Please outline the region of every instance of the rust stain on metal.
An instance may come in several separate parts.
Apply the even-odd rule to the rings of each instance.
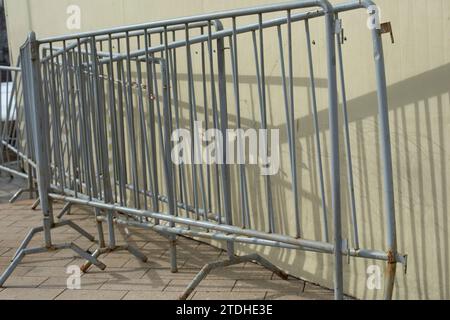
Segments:
[[[397,260],[396,262],[396,258],[394,252],[390,250],[391,251],[388,251],[387,255],[388,259],[388,263],[391,264],[396,264]]]

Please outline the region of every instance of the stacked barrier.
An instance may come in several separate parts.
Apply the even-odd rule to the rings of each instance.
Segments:
[[[92,263],[103,270],[106,266],[98,259],[106,252],[126,250],[145,262],[148,258],[132,245],[117,246],[114,224],[152,229],[166,236],[170,244],[172,272],[177,272],[176,239],[179,235],[224,241],[227,245],[228,260],[208,263],[193,280],[181,298],[185,299],[212,269],[248,261],[258,262],[285,279],[287,275],[257,253],[241,257],[235,255],[234,243],[243,243],[329,254],[335,257],[335,298],[343,299],[342,256],[347,256],[388,261],[385,298],[391,299],[397,263],[405,263],[406,258],[397,252],[392,183],[392,167],[384,64],[380,30],[372,30],[374,48],[380,121],[380,145],[384,174],[384,195],[388,250],[368,250],[360,243],[354,191],[343,59],[338,13],[372,6],[372,1],[354,1],[332,7],[327,1],[297,1],[295,2],[242,9],[86,33],[37,40],[33,32],[21,50],[25,111],[30,119],[37,171],[37,182],[44,219],[43,227],[33,229],[21,245],[11,265],[0,279],[1,286],[25,255],[53,249],[72,249],[88,260],[81,268],[86,273]],[[278,46],[283,96],[282,108],[277,105],[277,112],[283,112],[285,121],[281,130],[287,134],[295,232],[288,233],[280,225],[291,222],[274,208],[271,175],[261,175],[252,181],[264,186],[263,209],[256,213],[249,198],[249,176],[252,169],[244,163],[232,165],[226,162],[228,150],[223,146],[215,164],[207,165],[201,162],[177,163],[173,162],[174,134],[176,129],[193,133],[199,120],[222,135],[225,147],[230,141],[226,131],[250,126],[242,120],[239,45],[244,37],[252,40],[254,72],[258,94],[258,121],[251,124],[257,129],[269,130],[268,115],[272,107],[268,101],[267,84],[268,76],[265,46]],[[304,239],[298,177],[297,137],[294,69],[300,64],[308,66],[317,163],[321,197],[321,235],[316,239]],[[327,193],[325,184],[313,55],[309,21],[320,19],[325,26],[328,113],[330,141],[330,177],[331,203],[326,203]],[[52,228],[68,225],[89,239],[94,238],[70,220],[54,221],[52,201],[63,201],[67,204],[58,217],[62,218],[72,204],[85,205],[95,209],[99,248],[91,255],[74,244],[53,244],[51,237]],[[341,222],[341,188],[340,183],[338,87],[342,100],[351,208],[353,245],[343,242]],[[305,35],[308,57],[303,59],[293,56],[293,28],[300,28]],[[27,249],[28,243],[36,232],[44,232],[46,247]],[[231,76],[233,101],[227,100],[227,75]],[[194,160],[199,151],[194,143],[189,157]],[[104,240],[103,223],[108,226],[108,240]],[[182,104],[181,91],[187,92],[187,103]],[[200,75],[194,74],[193,65],[199,65]],[[254,22],[239,23],[253,18]],[[237,151],[244,152],[242,144]]]
[[[22,82],[20,65],[16,67],[0,66],[0,84],[1,88],[0,111],[0,173],[8,174],[12,178],[16,177],[28,180],[28,188],[18,190],[9,201],[14,202],[22,193],[29,192],[31,198],[35,192],[35,163],[33,160],[33,147],[27,142],[32,140],[31,137],[32,132],[27,125],[27,115],[24,111],[24,100],[22,89]]]

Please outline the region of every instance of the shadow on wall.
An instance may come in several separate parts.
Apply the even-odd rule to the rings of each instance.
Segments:
[[[443,108],[448,108],[450,89],[448,77],[450,73],[450,64],[448,64],[392,85],[388,87],[394,174],[398,243],[399,250],[409,255],[409,273],[396,285],[402,288],[396,291],[397,298],[450,299],[450,248],[448,208],[449,191],[447,181],[448,176],[448,143],[445,136],[449,113]],[[372,118],[377,123],[377,111],[373,103],[377,97],[375,92],[353,100],[349,102],[351,121],[357,124],[359,137],[363,145],[365,133],[361,124],[365,119]],[[364,229],[370,232],[371,242],[378,232],[366,225]],[[367,215],[373,214],[368,207]],[[377,148],[377,162],[380,156]],[[370,187],[366,186],[368,196]],[[381,170],[377,176],[381,177]]]
[[[449,114],[450,88],[448,77],[450,73],[450,63],[392,85],[388,87],[395,190],[398,243],[399,251],[409,255],[409,266],[407,276],[397,277],[396,298],[450,299],[450,249],[448,199],[450,195],[447,180],[449,176],[448,161],[449,144],[446,138]],[[350,126],[356,128],[355,137],[351,142],[354,155],[355,184],[360,187],[356,192],[361,242],[364,248],[385,249],[385,230],[382,199],[382,167],[377,133],[378,127],[378,116],[376,91],[348,101],[350,120]],[[305,138],[306,144],[299,147],[306,148],[306,154],[314,147],[312,121],[312,117],[308,116],[298,119],[299,134],[297,146]],[[306,193],[301,189],[302,196],[313,202],[314,217],[320,217],[321,197],[316,175],[311,190]],[[344,227],[344,233],[350,234],[351,226],[350,222],[346,175],[343,166],[342,170]],[[296,266],[300,271],[305,255],[292,252],[288,255],[284,250],[277,258]],[[353,277],[354,281],[347,283],[347,292],[357,292],[358,281],[365,281],[365,270],[357,270],[357,265],[353,264],[347,268],[360,273],[360,277]],[[282,199],[282,195],[291,188],[290,182],[274,181],[274,199]],[[322,133],[325,172],[328,172],[329,165],[326,133]],[[325,274],[318,268],[318,274],[312,276],[332,280],[332,273]],[[276,212],[283,212],[285,204],[278,200],[275,208]],[[373,144],[376,153],[366,154],[366,144]],[[307,161],[314,173],[315,160],[310,155]],[[321,265],[325,261],[323,256],[317,254],[317,265]],[[321,121],[321,132],[327,131],[327,121]],[[316,234],[320,235],[320,221],[315,221]],[[319,113],[319,119],[327,119],[327,110]],[[376,162],[376,171],[371,170],[370,162]],[[367,290],[363,296],[368,297],[374,293]],[[329,175],[326,174],[326,184],[329,185]],[[366,268],[372,261],[366,261]],[[345,156],[341,163],[345,165]]]
[[[445,128],[448,124],[448,105],[450,90],[448,79],[450,63],[438,68],[405,80],[388,87],[395,188],[396,209],[399,252],[409,254],[408,276],[397,278],[396,298],[450,299],[450,247],[448,209],[448,145],[445,141]],[[376,91],[348,101],[349,114],[352,133],[353,168],[355,176],[356,202],[358,207],[359,234],[362,248],[382,250],[386,249],[382,189],[382,167],[378,142],[378,113]],[[313,118],[309,115],[297,119],[297,148],[303,159],[299,164],[307,167],[310,175],[307,189],[302,187],[303,180],[298,179],[302,201],[309,201],[312,212],[304,213],[311,215],[314,239],[321,240],[321,196],[316,169]],[[332,283],[332,268],[320,268],[333,260],[320,254],[315,256],[317,268],[315,273],[305,271],[305,253],[264,247],[261,252],[279,262],[282,267],[293,266],[296,273],[307,279],[323,279],[326,284]],[[286,172],[290,172],[289,164],[282,173],[271,179],[275,213],[284,214],[288,209],[285,201],[293,201],[285,196],[291,192],[291,181]],[[264,221],[264,190],[257,170],[248,170],[248,181],[252,213]],[[350,209],[345,166],[345,153],[341,149],[342,163],[343,232],[351,239]],[[328,109],[319,113],[326,186],[330,185],[328,148]],[[365,269],[353,263],[345,267],[347,275],[358,273],[346,285],[346,292],[361,292],[361,283],[365,284]],[[239,212],[238,171],[233,169],[234,212]],[[255,127],[258,123],[258,113],[251,119],[242,119],[242,127]],[[293,222],[284,217],[278,220],[279,232],[284,232]],[[248,84],[251,91],[256,78],[243,76],[240,80],[243,87]],[[287,144],[286,127],[280,126],[280,144]],[[267,86],[279,86],[282,79],[275,77],[267,79]],[[298,78],[295,83],[297,87],[308,87],[308,79]],[[248,102],[252,110],[258,110],[258,100]],[[373,297],[374,292],[364,289],[363,298]],[[326,88],[326,81],[322,79],[318,81],[318,88]],[[231,114],[229,118],[230,128],[235,124],[236,118]],[[269,112],[274,110],[268,94]],[[188,104],[181,102],[180,107],[188,110]],[[264,223],[259,222],[256,227],[264,230]],[[374,262],[365,260],[365,267]],[[233,108],[233,101],[229,101],[229,108]],[[298,168],[300,173],[305,168]],[[327,199],[330,193],[327,189]],[[330,214],[328,220],[332,222]]]
[[[445,135],[448,131],[449,101],[450,87],[449,83],[450,63],[443,66],[407,80],[390,87],[391,117],[394,127],[392,132],[394,160],[397,170],[396,182],[397,210],[399,237],[399,246],[409,254],[412,270],[401,284],[408,296],[408,285],[413,283],[417,290],[416,296],[426,299],[434,298],[450,299],[450,249],[448,200],[449,196],[448,181],[448,152],[449,144]]]
[[[450,63],[392,85],[388,87],[391,130],[391,140],[393,157],[397,226],[399,251],[409,255],[408,275],[396,281],[401,290],[396,290],[396,298],[450,299],[450,248],[448,208],[449,191],[447,181],[448,176],[448,144],[445,135],[449,112],[443,108],[448,108],[450,89],[448,77],[450,73]],[[357,128],[358,148],[367,143],[377,143],[377,141],[364,141],[368,131],[362,124],[372,117],[373,123],[377,123],[376,91],[349,101],[350,122],[355,124]],[[381,185],[381,169],[378,173],[378,183],[376,187],[367,185],[361,196],[365,197],[356,201],[368,204],[362,213],[369,219],[378,212],[371,212],[370,202],[379,197],[377,208],[382,208]],[[370,224],[365,223],[362,229],[366,234],[363,238],[365,244],[373,244],[379,236],[379,230],[374,230]],[[363,157],[357,160],[359,164],[355,163],[364,174],[367,157],[363,154],[358,154]],[[376,161],[379,170],[379,148],[377,147]],[[384,240],[384,224],[381,222],[383,238]]]

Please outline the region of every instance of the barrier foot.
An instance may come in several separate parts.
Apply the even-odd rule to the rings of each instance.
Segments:
[[[133,255],[144,263],[148,261],[148,257],[143,253],[136,247],[135,246],[130,244],[128,244],[121,246],[117,246],[113,248],[106,247],[102,248],[98,248],[92,255],[92,257],[98,258],[100,255],[114,252],[123,251],[127,251]],[[89,269],[92,265],[92,261],[87,260],[80,268],[80,269],[83,273],[87,273]]]
[[[258,257],[254,260],[257,262],[267,269],[273,272],[280,278],[283,280],[288,280],[289,276],[289,275],[273,264],[266,259],[259,255],[256,256]]]
[[[34,191],[35,190],[27,189],[22,189],[22,188],[20,189],[13,195],[9,201],[9,203],[14,203],[22,194],[26,192],[30,192],[31,196]]]
[[[11,263],[0,277],[0,287],[3,287],[4,284],[14,271],[16,268],[26,255],[38,254],[42,253],[49,252],[66,249],[69,249],[73,251],[81,257],[88,260],[102,270],[103,270],[107,267],[95,257],[91,256],[89,252],[85,251],[75,244],[73,242],[68,244],[61,244],[53,245],[49,247],[41,247],[25,249],[21,249],[14,258]]]
[[[19,247],[16,251],[11,260],[11,262],[13,262],[19,254],[22,251],[27,247],[33,238],[35,234],[40,233],[38,232],[43,232],[43,227],[35,227],[37,228],[32,228],[26,236]]]
[[[170,265],[170,269],[171,273],[178,273],[177,252],[177,238],[175,235],[169,234],[166,232],[156,230],[156,232],[166,238],[169,242],[169,249]]]
[[[31,210],[36,210],[40,203],[40,198],[38,198],[33,204],[31,208]]]
[[[71,221],[62,221],[64,222],[55,223],[52,227],[52,229],[59,228],[64,226],[68,226],[76,231],[81,235],[90,241],[94,242],[95,241],[95,237],[73,222]],[[27,235],[24,239],[12,258],[12,262],[18,255],[18,254],[26,248],[36,234],[44,231],[44,227],[38,227],[31,229]]]
[[[136,247],[130,244],[129,244],[127,245],[126,246],[126,250],[130,252],[133,255],[144,263],[148,261],[148,257],[144,254]]]
[[[54,224],[54,228],[58,228],[60,227],[67,226],[71,228],[90,241],[93,242],[95,241],[95,237],[89,233],[81,227],[72,221],[68,220],[60,222]]]
[[[237,257],[233,257],[228,260],[214,262],[206,264],[194,278],[191,282],[187,287],[184,292],[179,298],[179,300],[187,300],[188,298],[203,279],[205,279],[210,272],[215,269],[220,268],[226,267],[243,263],[248,262],[256,262],[260,264],[264,267],[274,272],[283,279],[287,281],[288,275],[282,271],[277,267],[259,255],[257,254],[252,254],[247,256]]]
[[[81,272],[86,273],[92,264],[88,259],[80,268]],[[103,248],[103,250],[100,248],[96,249],[92,255],[92,257],[97,258],[103,253],[106,253],[106,248]]]
[[[72,206],[72,204],[71,203],[67,203],[60,212],[57,216],[58,219],[62,219],[66,214],[68,215],[70,214],[70,210]]]

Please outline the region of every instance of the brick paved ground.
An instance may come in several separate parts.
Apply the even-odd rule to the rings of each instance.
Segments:
[[[8,201],[20,187],[26,187],[26,185],[23,179],[12,179],[4,173],[0,173],[0,204],[8,202]],[[24,197],[29,197],[29,195],[25,193]]]
[[[149,258],[148,263],[142,263],[126,252],[116,252],[101,256],[101,261],[107,265],[107,269],[103,271],[93,268],[81,277],[81,290],[67,290],[67,266],[80,265],[83,261],[67,250],[47,253],[26,257],[0,291],[0,299],[166,299],[176,299],[194,276],[205,263],[226,257],[222,251],[202,243],[180,237],[178,243],[179,273],[175,274],[170,273],[167,241],[155,232],[131,229],[133,236],[128,240],[139,247]],[[215,271],[203,281],[191,297],[193,299],[239,299],[243,300],[264,299],[332,299],[332,291],[293,278],[287,281],[280,280],[271,272],[253,263],[247,263]],[[0,271],[3,272],[21,241],[31,227],[40,225],[41,212],[29,210],[33,200],[21,200],[14,204],[5,203],[9,196],[16,191],[21,182],[16,180],[10,181],[0,177]],[[95,249],[97,245],[83,238],[69,228],[54,229],[53,240],[60,243],[74,242],[84,249]],[[69,218],[95,235],[96,230],[90,209],[75,208]],[[42,236],[38,234],[29,246],[41,246]],[[61,204],[57,204],[56,209],[61,208]]]

